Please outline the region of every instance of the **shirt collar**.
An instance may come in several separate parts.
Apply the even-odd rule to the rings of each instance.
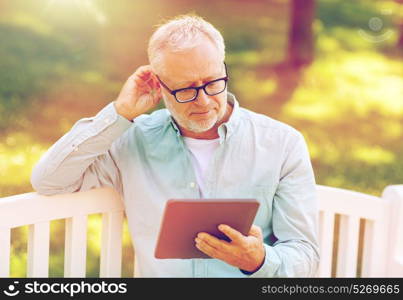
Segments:
[[[220,144],[229,138],[234,132],[237,127],[238,127],[240,115],[240,109],[239,104],[235,97],[232,93],[228,92],[227,93],[227,99],[228,103],[232,106],[233,109],[230,117],[228,121],[226,122],[221,124],[218,128],[218,133],[220,140]],[[181,136],[180,131],[176,123],[171,114],[169,114],[169,121],[172,127],[175,131],[177,135],[177,136]]]
[[[176,123],[173,117],[169,112],[168,110],[167,110],[169,114],[169,120],[170,124],[175,131],[177,136],[179,137],[181,134],[177,124]]]
[[[220,139],[220,143],[221,143],[227,140],[235,131],[239,124],[240,112],[239,104],[235,97],[232,93],[228,92],[227,93],[227,99],[228,103],[232,106],[233,109],[230,117],[228,121],[224,123],[221,124],[218,128],[218,132]]]

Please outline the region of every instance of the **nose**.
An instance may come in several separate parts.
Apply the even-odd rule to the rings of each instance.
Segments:
[[[202,106],[208,106],[210,101],[209,96],[205,93],[203,89],[200,89],[196,100],[195,102],[199,105]]]

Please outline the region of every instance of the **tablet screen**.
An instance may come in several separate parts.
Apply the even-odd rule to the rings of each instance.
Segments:
[[[183,259],[192,258],[211,258],[196,248],[194,239],[199,232],[206,232],[215,236],[221,239],[229,240],[217,227],[221,224],[226,224],[239,231],[243,234],[247,236],[252,225],[260,203],[255,199],[169,199],[166,204],[165,209],[160,228],[155,254],[155,258],[179,258]]]

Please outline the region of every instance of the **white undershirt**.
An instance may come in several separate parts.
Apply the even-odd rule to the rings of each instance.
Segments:
[[[200,191],[201,197],[205,196],[204,190],[205,188],[205,182],[206,174],[208,167],[216,149],[218,148],[219,144],[219,138],[211,140],[201,139],[195,139],[187,137],[184,137],[184,141],[191,153],[192,160],[193,169],[194,167],[197,182]]]

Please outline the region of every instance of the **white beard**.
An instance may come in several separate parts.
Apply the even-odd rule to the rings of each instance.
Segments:
[[[215,126],[215,124],[223,118],[225,114],[226,110],[226,105],[221,109],[218,116],[216,115],[206,120],[191,120],[187,119],[179,114],[174,108],[169,101],[168,101],[163,97],[164,104],[178,124],[185,129],[195,133],[201,133],[207,131]]]

